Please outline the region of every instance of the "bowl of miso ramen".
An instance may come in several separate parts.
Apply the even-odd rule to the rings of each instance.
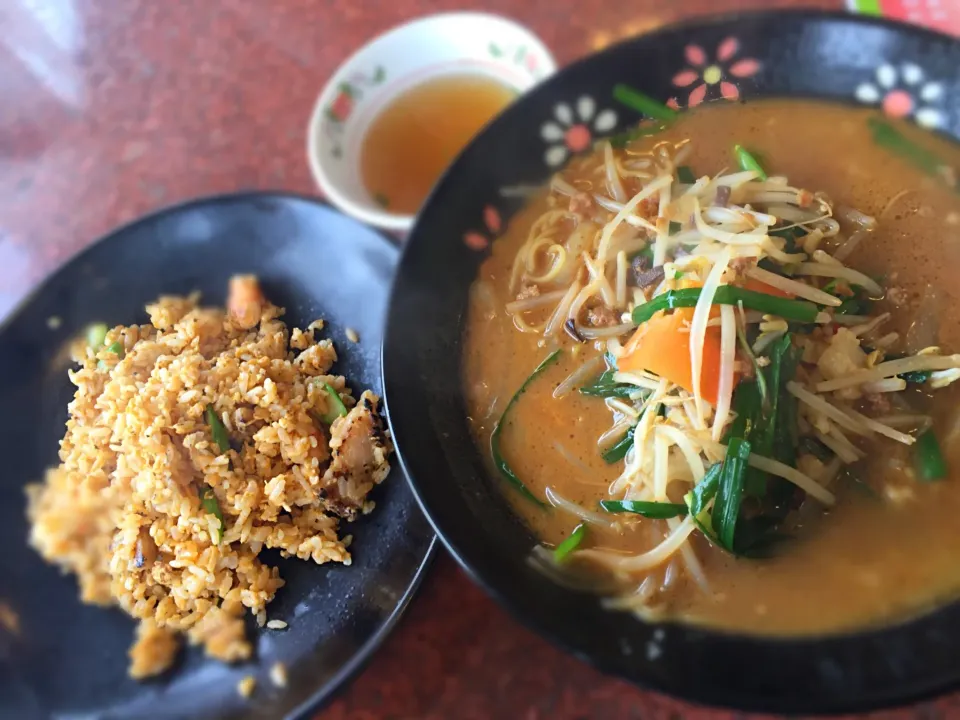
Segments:
[[[410,238],[394,289],[384,355],[387,405],[399,453],[422,506],[448,547],[469,572],[523,622],[606,672],[690,700],[748,710],[837,713],[895,704],[947,691],[960,680],[960,653],[950,639],[960,628],[960,343],[960,193],[958,189],[960,101],[950,93],[958,42],[923,30],[838,15],[801,12],[754,14],[660,30],[579,62],[522,100],[474,141],[435,190]]]

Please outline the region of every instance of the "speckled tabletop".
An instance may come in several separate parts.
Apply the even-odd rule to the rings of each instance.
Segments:
[[[257,188],[316,193],[304,160],[305,126],[315,96],[338,63],[365,40],[403,20],[430,12],[464,6],[451,0],[0,0],[0,273],[0,318],[62,262],[109,229],[148,211],[198,195]],[[366,669],[319,717],[331,720],[379,718],[511,718],[536,719],[719,717],[728,715],[692,707],[604,677],[521,627],[475,587],[447,556],[436,563],[410,611]],[[628,3],[605,0],[486,0],[471,5],[511,16],[535,29],[563,65],[615,39],[688,16],[747,7],[805,5],[839,8],[841,0],[799,3],[788,0],[634,0]],[[936,717],[951,715],[960,702],[955,696],[889,716]]]

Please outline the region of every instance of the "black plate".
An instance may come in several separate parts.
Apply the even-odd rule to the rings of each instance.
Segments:
[[[501,221],[519,208],[522,186],[544,182],[561,155],[565,129],[583,119],[576,113],[593,109],[585,129],[593,135],[622,131],[640,117],[612,99],[613,84],[626,83],[656,98],[676,97],[681,106],[720,97],[813,97],[849,103],[886,103],[890,111],[904,108],[903,96],[888,97],[896,89],[909,94],[916,118],[956,137],[960,128],[960,95],[957,91],[960,42],[934,33],[882,21],[816,12],[756,13],[694,22],[639,37],[570,66],[515,103],[465,150],[433,192],[408,240],[392,293],[383,364],[389,416],[404,466],[423,509],[454,556],[494,596],[527,625],[597,667],[641,685],[695,701],[752,710],[796,712],[839,712],[907,702],[952,688],[960,682],[960,605],[952,604],[916,620],[880,630],[807,639],[775,639],[705,630],[677,624],[654,625],[601,609],[595,597],[557,587],[524,562],[535,540],[510,511],[469,436],[460,380],[462,333],[469,286]]]
[[[57,449],[73,388],[66,375],[67,365],[57,360],[59,347],[91,322],[125,323],[146,321],[143,305],[160,295],[202,290],[204,302],[223,304],[228,278],[235,273],[257,273],[269,298],[287,309],[286,322],[301,327],[322,316],[341,356],[335,370],[344,374],[354,389],[380,390],[379,346],[388,286],[397,260],[397,249],[373,231],[312,200],[279,194],[249,194],[206,199],[169,209],[122,227],[69,262],[31,296],[0,330],[0,453],[6,459],[0,485],[0,599],[20,615],[21,632],[14,637],[0,626],[0,717],[142,718],[213,717],[277,718],[287,714],[304,717],[362,665],[396,622],[421,579],[435,540],[398,468],[375,493],[376,512],[344,527],[354,535],[354,564],[349,567],[276,559],[287,582],[268,609],[269,617],[289,621],[287,631],[255,631],[256,661],[231,667],[205,658],[197,648],[189,648],[175,668],[157,680],[137,684],[126,677],[127,655],[135,624],[119,610],[81,605],[74,577],[61,575],[26,546],[23,485],[41,479],[45,468],[57,462]],[[290,685],[283,692],[272,687],[267,674],[275,661],[287,664]],[[239,700],[236,682],[249,673],[258,677],[257,691],[249,702]],[[347,326],[359,331],[359,346],[344,339]],[[58,330],[47,327],[51,316],[63,319]]]

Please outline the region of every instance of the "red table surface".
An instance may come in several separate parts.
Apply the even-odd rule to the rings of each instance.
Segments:
[[[1,318],[45,276],[105,231],[153,209],[200,195],[256,188],[316,193],[304,159],[305,126],[315,96],[340,61],[372,36],[408,18],[445,9],[463,9],[455,0],[219,0],[1,0],[0,7],[0,308]],[[687,705],[604,677],[523,628],[488,598],[442,553],[405,618],[359,677],[317,716],[326,720],[381,718],[505,718],[540,719],[720,717],[729,715]],[[527,0],[487,0],[475,7],[511,16],[535,29],[563,65],[617,38],[693,15],[751,7],[810,5],[838,8],[841,0],[742,2],[731,0]],[[888,715],[939,718],[960,707],[956,697]]]

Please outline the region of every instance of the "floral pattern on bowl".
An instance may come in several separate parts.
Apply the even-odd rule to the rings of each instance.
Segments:
[[[598,111],[596,102],[590,95],[581,95],[573,106],[563,101],[554,107],[553,118],[544,123],[540,132],[542,139],[549,144],[544,157],[547,165],[553,167],[559,166],[572,154],[581,152],[591,147],[594,137],[607,133],[617,125],[617,113],[607,107]]]
[[[620,76],[605,78],[603,85],[608,86],[626,80],[672,109],[692,108],[709,101],[734,101],[767,95],[776,84],[769,84],[763,73],[772,62],[763,56],[755,40],[753,48],[745,50],[739,35],[721,35],[712,45],[709,31],[704,30],[704,40],[693,38],[672,55],[680,70],[671,76],[666,84],[660,79],[652,91],[646,77]],[[891,117],[908,119],[925,128],[950,131],[951,118],[945,68],[928,63],[926,69],[912,60],[901,60],[893,55],[874,68],[865,79],[863,73],[840,74],[827,85],[805,76],[801,95],[817,95],[874,106]],[[597,140],[627,130],[643,117],[630,108],[615,106],[612,89],[606,97],[600,92],[576,94],[556,100],[537,130],[540,140],[547,144],[540,163],[544,174],[558,169],[572,156],[590,149]],[[503,225],[500,207],[506,217],[540,187],[535,184],[508,183],[497,189],[496,197],[487,198],[482,215],[485,219],[496,213],[496,227],[486,222],[486,232],[469,229],[460,234],[465,246],[474,251],[487,251]],[[688,91],[684,98],[673,94],[677,88]],[[954,119],[954,132],[960,133],[960,124]]]
[[[737,100],[740,96],[740,89],[734,80],[752,77],[763,67],[759,61],[751,57],[737,57],[740,50],[740,41],[735,36],[729,36],[720,42],[712,59],[700,45],[693,43],[687,45],[683,53],[689,65],[672,77],[672,84],[679,88],[691,88],[685,104],[688,107],[695,107],[706,100],[723,98],[729,100]],[[681,103],[675,96],[667,100],[667,105],[674,108],[680,107]]]
[[[945,121],[945,115],[941,109],[944,98],[944,89],[942,81],[929,80],[923,69],[918,65],[911,62],[898,64],[884,63],[877,67],[874,79],[862,83],[856,87],[854,94],[857,100],[867,105],[879,105],[888,116],[902,118],[911,118],[919,125],[929,128],[940,128]]]

